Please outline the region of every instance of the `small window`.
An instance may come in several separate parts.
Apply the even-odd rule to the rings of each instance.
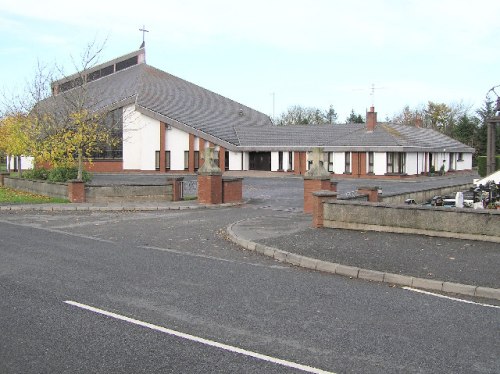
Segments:
[[[170,151],[165,151],[165,166],[166,170],[170,170],[171,166],[171,164]]]
[[[351,172],[351,152],[345,152],[345,171],[343,171],[347,174],[350,174]]]
[[[155,151],[155,168],[156,170],[160,170],[160,151]]]
[[[184,151],[184,170],[188,170],[189,168],[189,151]]]
[[[288,162],[289,162],[288,166],[288,170],[293,170],[293,152],[288,152]]]
[[[194,151],[194,169],[197,170],[199,169],[199,159],[200,159],[199,155],[199,151]]]
[[[281,152],[278,152],[278,170],[281,171],[283,170],[283,152],[279,151]]]
[[[334,153],[332,152],[328,152],[328,171],[332,173],[333,173],[334,169],[334,165],[333,161]]]
[[[229,151],[225,151],[225,169],[226,171],[229,170]]]
[[[457,161],[463,161],[463,153],[461,152],[458,153]]]
[[[374,174],[374,152],[368,152],[368,173]]]

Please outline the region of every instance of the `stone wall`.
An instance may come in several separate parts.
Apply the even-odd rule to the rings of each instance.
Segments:
[[[386,195],[382,194],[382,199],[384,203],[400,204],[404,203],[406,199],[414,199],[418,203],[423,203],[431,199],[435,196],[440,196],[451,195],[455,196],[456,192],[469,190],[473,186],[472,182],[468,184],[465,184],[446,187],[430,189],[400,194],[396,194]]]
[[[373,203],[349,201],[329,200],[323,204],[323,227],[405,233],[421,234],[435,236],[450,237],[466,239],[500,242],[500,210],[480,210],[437,207],[431,207],[400,205],[391,205],[383,203]]]
[[[10,188],[27,192],[35,194],[38,194],[50,197],[68,199],[68,188],[67,184],[63,183],[53,183],[44,181],[32,180],[18,178],[4,177],[3,185]]]
[[[111,202],[134,201],[173,201],[173,182],[168,182],[164,185],[92,185],[85,186],[85,190],[86,202],[92,203],[99,202]]]

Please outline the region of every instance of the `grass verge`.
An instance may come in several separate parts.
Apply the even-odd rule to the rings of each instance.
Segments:
[[[53,198],[41,195],[33,194],[25,192],[15,190],[5,187],[0,187],[0,204],[29,204],[52,203],[66,203],[70,202],[66,199],[58,198]]]

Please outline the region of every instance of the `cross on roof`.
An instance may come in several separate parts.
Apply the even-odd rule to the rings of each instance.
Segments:
[[[138,31],[141,31],[143,35],[141,47],[139,48],[144,48],[145,44],[145,33],[150,31],[146,29],[145,28],[144,24],[143,27]]]

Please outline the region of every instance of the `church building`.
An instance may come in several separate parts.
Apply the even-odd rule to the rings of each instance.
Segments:
[[[356,177],[399,177],[420,175],[435,170],[456,171],[471,170],[474,149],[438,132],[416,126],[407,126],[377,122],[377,114],[372,106],[367,112],[366,124],[349,124],[290,126],[275,126],[267,115],[151,66],[146,63],[145,47],[136,51],[94,67],[82,73],[67,77],[52,84],[52,97],[45,100],[57,104],[69,90],[81,90],[84,84],[88,97],[92,98],[91,110],[106,111],[110,119],[120,124],[117,134],[121,141],[97,155],[89,169],[95,172],[124,172],[195,173],[203,161],[200,156],[205,147],[214,147],[219,167],[224,171],[261,170],[304,174],[310,165],[309,154],[314,147],[321,147],[324,151],[324,166],[330,173]]]

